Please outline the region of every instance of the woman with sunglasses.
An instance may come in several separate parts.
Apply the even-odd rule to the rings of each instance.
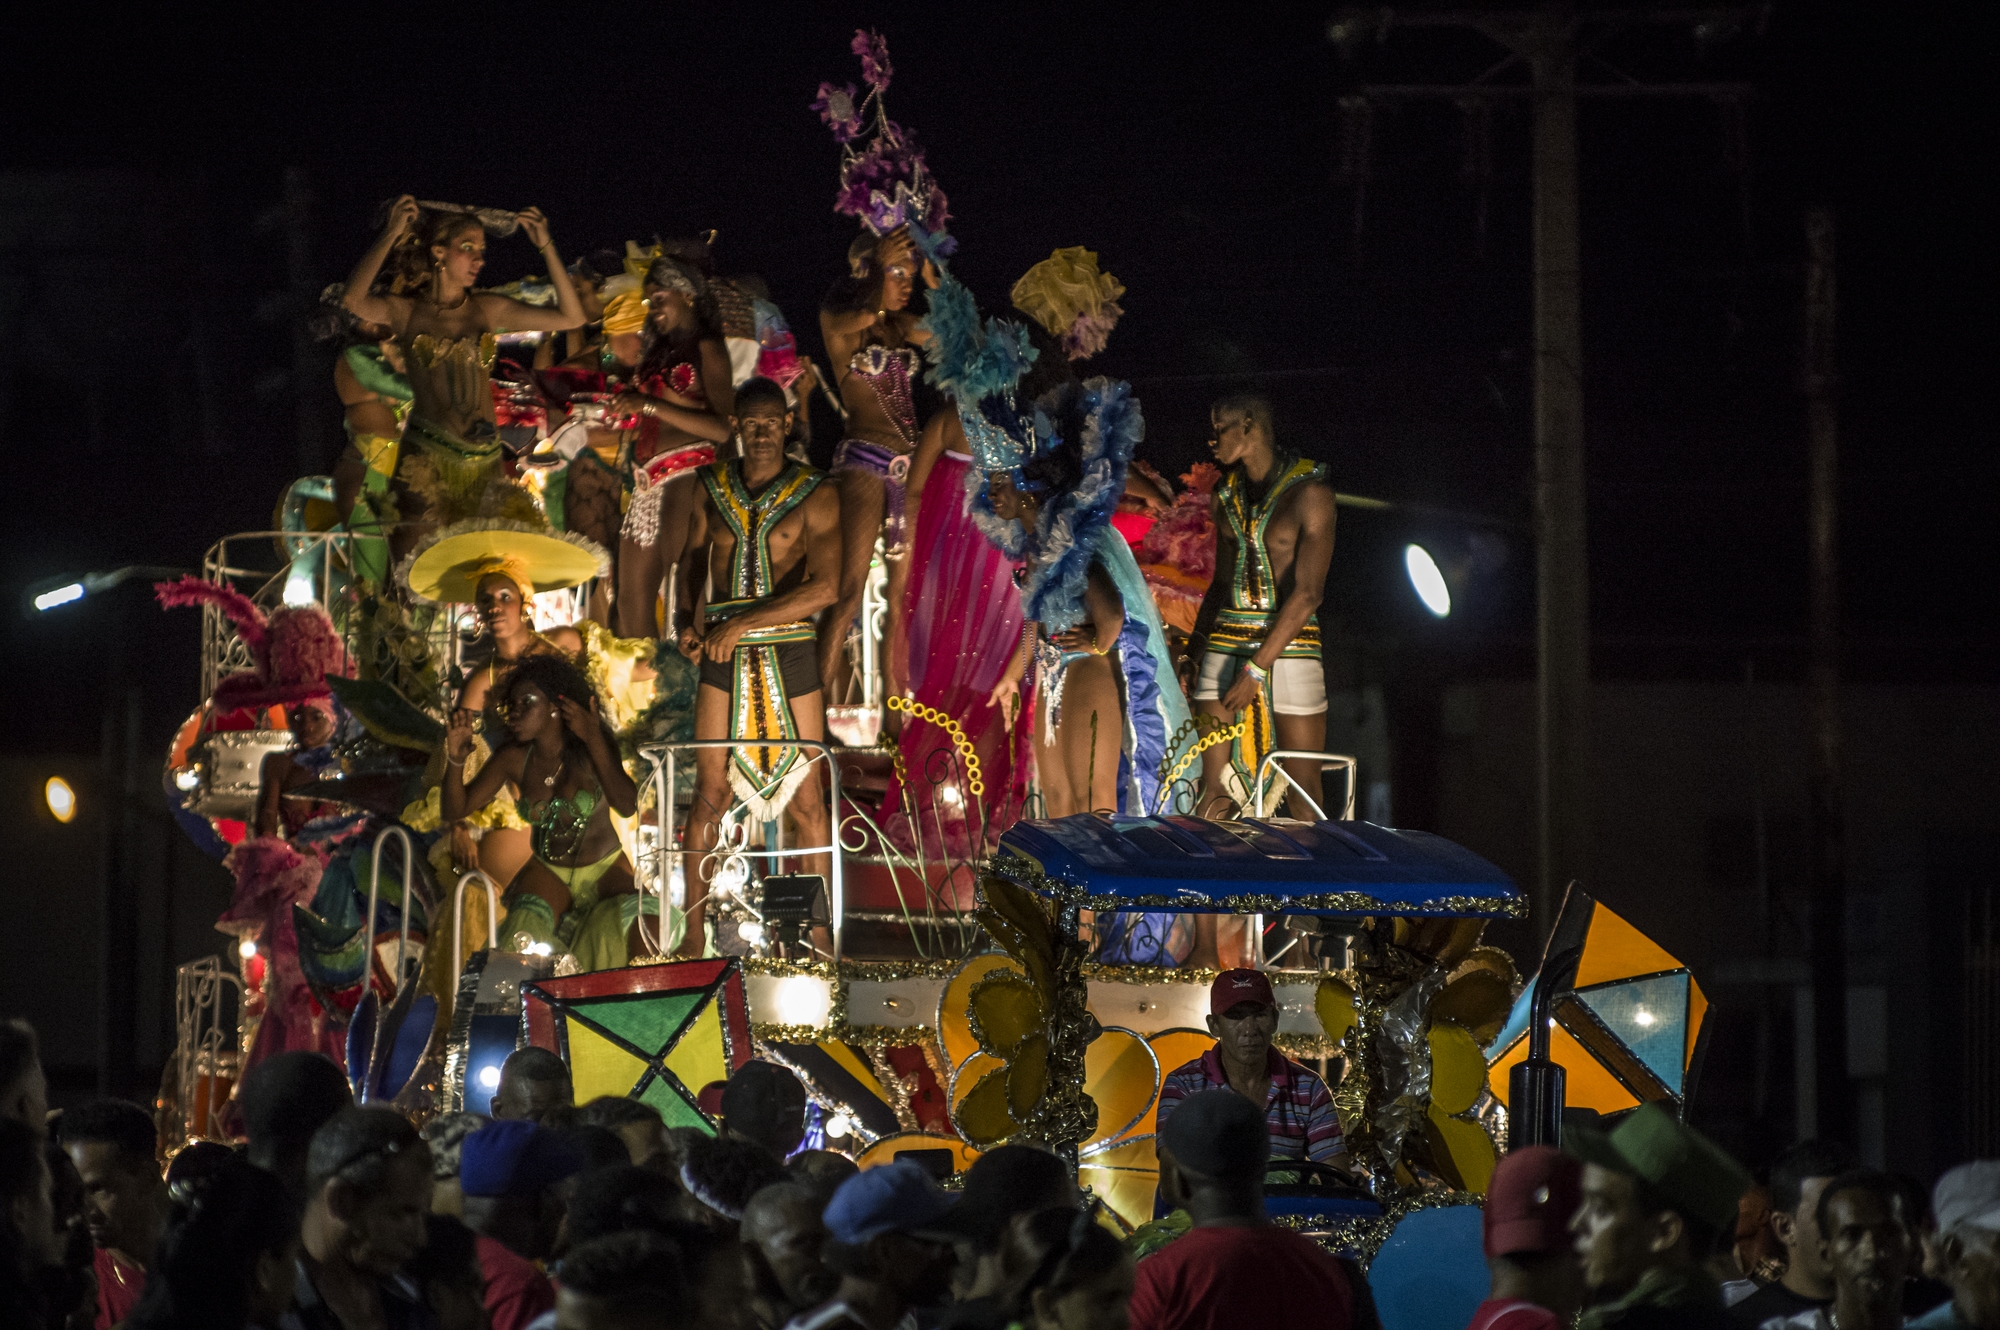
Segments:
[[[488,711],[497,717],[507,737],[467,787],[463,772],[476,738],[469,718],[459,714],[447,734],[441,805],[446,820],[459,818],[511,786],[514,806],[529,829],[533,856],[514,878],[505,900],[504,934],[572,954],[582,972],[622,967],[640,944],[640,913],[657,914],[657,902],[640,896],[611,814],[631,818],[637,810],[637,788],[621,763],[588,679],[562,656],[534,654],[522,658],[504,678]]]

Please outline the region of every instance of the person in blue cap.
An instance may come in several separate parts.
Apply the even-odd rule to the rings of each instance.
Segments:
[[[822,1257],[842,1278],[834,1298],[789,1322],[786,1330],[917,1330],[916,1310],[940,1303],[948,1293],[954,1260],[954,1236],[942,1222],[955,1204],[922,1167],[900,1160],[859,1173],[840,1185],[823,1213],[827,1236]]]
[[[464,1200],[464,1221],[475,1233],[478,1258],[486,1277],[486,1303],[495,1330],[518,1330],[555,1306],[554,1289],[536,1263],[547,1260],[555,1251],[566,1209],[561,1183],[583,1170],[582,1154],[559,1134],[527,1120],[494,1121],[467,1135],[461,1144],[459,1181]]]

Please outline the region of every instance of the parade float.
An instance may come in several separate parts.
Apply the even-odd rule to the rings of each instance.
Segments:
[[[344,510],[335,477],[306,477],[287,489],[272,530],[226,537],[162,601],[199,609],[202,698],[171,744],[162,787],[179,824],[235,877],[235,900],[218,925],[238,946],[179,971],[179,1047],[160,1099],[169,1141],[233,1137],[232,1091],[247,1065],[282,1049],[314,1048],[344,1065],[357,1096],[413,1116],[486,1107],[508,1052],[532,1043],[567,1061],[578,1098],[632,1096],[672,1127],[715,1132],[710,1091],[754,1058],[790,1067],[807,1089],[810,1143],[850,1152],[865,1169],[907,1154],[948,1178],[1003,1141],[1035,1142],[1059,1153],[1126,1232],[1156,1218],[1155,1127],[1163,1078],[1208,1051],[1208,970],[1162,942],[1202,915],[1241,920],[1239,962],[1266,970],[1279,1006],[1276,1047],[1325,1076],[1344,1132],[1347,1171],[1288,1164],[1267,1187],[1273,1215],[1367,1264],[1382,1303],[1483,1290],[1476,1203],[1509,1141],[1549,1139],[1565,1105],[1614,1115],[1650,1101],[1681,1109],[1697,1072],[1707,1002],[1686,967],[1574,885],[1533,974],[1482,939],[1490,920],[1525,918],[1527,900],[1497,867],[1441,836],[1356,821],[1352,757],[1281,749],[1246,721],[1165,724],[1109,812],[1050,817],[1026,778],[995,789],[970,718],[895,686],[889,534],[875,543],[844,657],[854,682],[816,740],[780,724],[751,738],[695,739],[695,654],[677,648],[675,574],[636,617],[651,636],[616,638],[604,622],[615,591],[610,550],[560,523],[567,468],[638,420],[623,395],[522,369],[540,334],[459,339],[464,355],[491,375],[495,512],[410,531],[394,522],[396,489],[369,481]],[[507,698],[473,743],[471,693],[509,690],[493,606],[473,604],[493,577],[508,583],[526,648],[573,661],[635,797],[603,862],[630,862],[631,895],[591,903],[619,935],[609,952],[516,893],[489,840],[544,827],[517,797],[447,817],[472,769],[496,758]],[[1126,552],[1128,621],[1163,639],[1214,575],[1209,469],[1159,525],[1162,536]],[[1094,378],[1074,389],[1103,523],[1140,428],[1128,386]],[[900,213],[863,222],[893,237],[912,225],[968,363],[1029,338],[978,313],[944,268],[942,240]],[[700,274],[654,247],[601,284],[607,338],[645,290],[673,305]],[[625,504],[661,525],[716,449],[665,452],[659,475],[637,468]],[[902,193],[859,197],[894,212],[937,194],[881,112],[879,139],[846,168],[901,162]],[[968,417],[964,400],[1004,403],[1006,420],[1032,435],[1050,423],[1013,410],[1019,359],[981,395],[964,366],[956,379],[966,431],[1008,444],[997,416]],[[697,765],[724,749],[733,775],[697,846],[688,841]],[[824,794],[827,840],[803,844],[779,786]],[[1202,752],[1227,743],[1234,784],[1196,816]],[[1345,799],[1324,810],[1294,781],[1301,762],[1341,776]],[[822,116],[852,139],[861,127],[853,92],[822,88]],[[1098,297],[1123,291],[1080,248],[1056,255]],[[775,366],[763,314],[744,323],[750,372]],[[685,929],[691,884],[702,885],[700,931]],[[1170,665],[1152,681],[1166,702],[1179,697]],[[1001,637],[1026,643],[1017,605]],[[935,740],[918,749],[897,742],[910,726]],[[1009,718],[1004,749],[1026,768]],[[518,284],[508,300],[552,299]],[[459,227],[506,223],[466,212]]]

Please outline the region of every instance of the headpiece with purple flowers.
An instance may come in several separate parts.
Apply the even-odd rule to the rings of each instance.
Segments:
[[[866,94],[858,94],[853,84],[821,83],[817,100],[811,105],[842,146],[842,164],[834,211],[854,217],[871,232],[880,236],[915,222],[941,243],[940,252],[951,253],[952,243],[944,234],[949,216],[946,197],[929,174],[923,153],[911,133],[887,117],[883,97],[893,73],[885,41],[878,33],[858,29],[850,48],[861,60]],[[859,151],[854,146],[872,109],[874,134]]]

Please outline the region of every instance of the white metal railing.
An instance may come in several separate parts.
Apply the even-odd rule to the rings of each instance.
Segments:
[[[383,848],[392,836],[401,842],[403,854],[402,902],[395,964],[392,974],[394,990],[386,1001],[378,1000],[367,1063],[360,1084],[358,1099],[366,1101],[373,1082],[386,1016],[400,998],[406,980],[404,963],[407,951],[415,875],[415,859],[411,838],[401,825],[390,825],[378,835],[372,847],[370,883],[363,932],[367,953],[362,980],[364,998],[372,986],[374,969],[378,954],[375,938],[375,921],[379,895],[380,871]]]
[[[653,939],[646,938],[643,907],[637,921],[641,939],[658,954],[665,954],[665,916],[670,903],[667,887],[670,863],[680,863],[684,882],[699,879],[689,874],[686,861],[691,854],[740,864],[747,880],[750,859],[801,858],[822,853],[830,857],[827,888],[832,960],[840,960],[845,896],[839,830],[841,819],[841,785],[834,744],[825,740],[722,739],[641,745],[637,753],[652,768],[647,778],[654,788],[655,815],[661,820],[657,832],[657,851],[644,859],[637,876],[640,892],[654,896],[659,907]],[[811,751],[804,770],[804,783],[818,780],[814,767],[824,762],[829,771],[828,844],[821,846],[783,846],[775,843],[763,849],[749,849],[748,803],[736,797],[718,817],[717,846],[701,852],[674,845],[674,829],[665,821],[677,811],[673,796],[679,751],[765,749]],[[776,783],[756,793],[763,798],[775,791]]]
[[[863,590],[862,604],[857,618],[859,667],[863,687],[860,702],[868,708],[880,708],[887,693],[885,636],[890,609],[887,596],[888,570],[879,536]]]
[[[184,1139],[230,1139],[221,1117],[221,1109],[231,1096],[222,1084],[236,1081],[246,1050],[243,1046],[245,981],[228,968],[221,957],[209,956],[178,966],[175,976],[176,1056],[175,1075],[176,1092],[175,1119]],[[236,1021],[224,1022],[224,999],[232,989],[236,1003]]]
[[[1320,761],[1322,775],[1329,769],[1338,768],[1346,773],[1346,792],[1341,820],[1350,821],[1354,819],[1358,776],[1357,760],[1350,756],[1318,751],[1274,749],[1264,756],[1257,771],[1249,812],[1256,816],[1265,816],[1265,793],[1267,774],[1274,771],[1311,806],[1319,820],[1329,820],[1318,802],[1307,793],[1281,764],[1282,759]]]
[[[456,995],[458,982],[463,973],[464,955],[462,945],[463,901],[468,883],[476,879],[483,885],[487,895],[488,950],[498,950],[497,924],[499,893],[496,884],[483,870],[473,869],[461,874],[454,892],[453,915],[452,983],[449,992]]]

